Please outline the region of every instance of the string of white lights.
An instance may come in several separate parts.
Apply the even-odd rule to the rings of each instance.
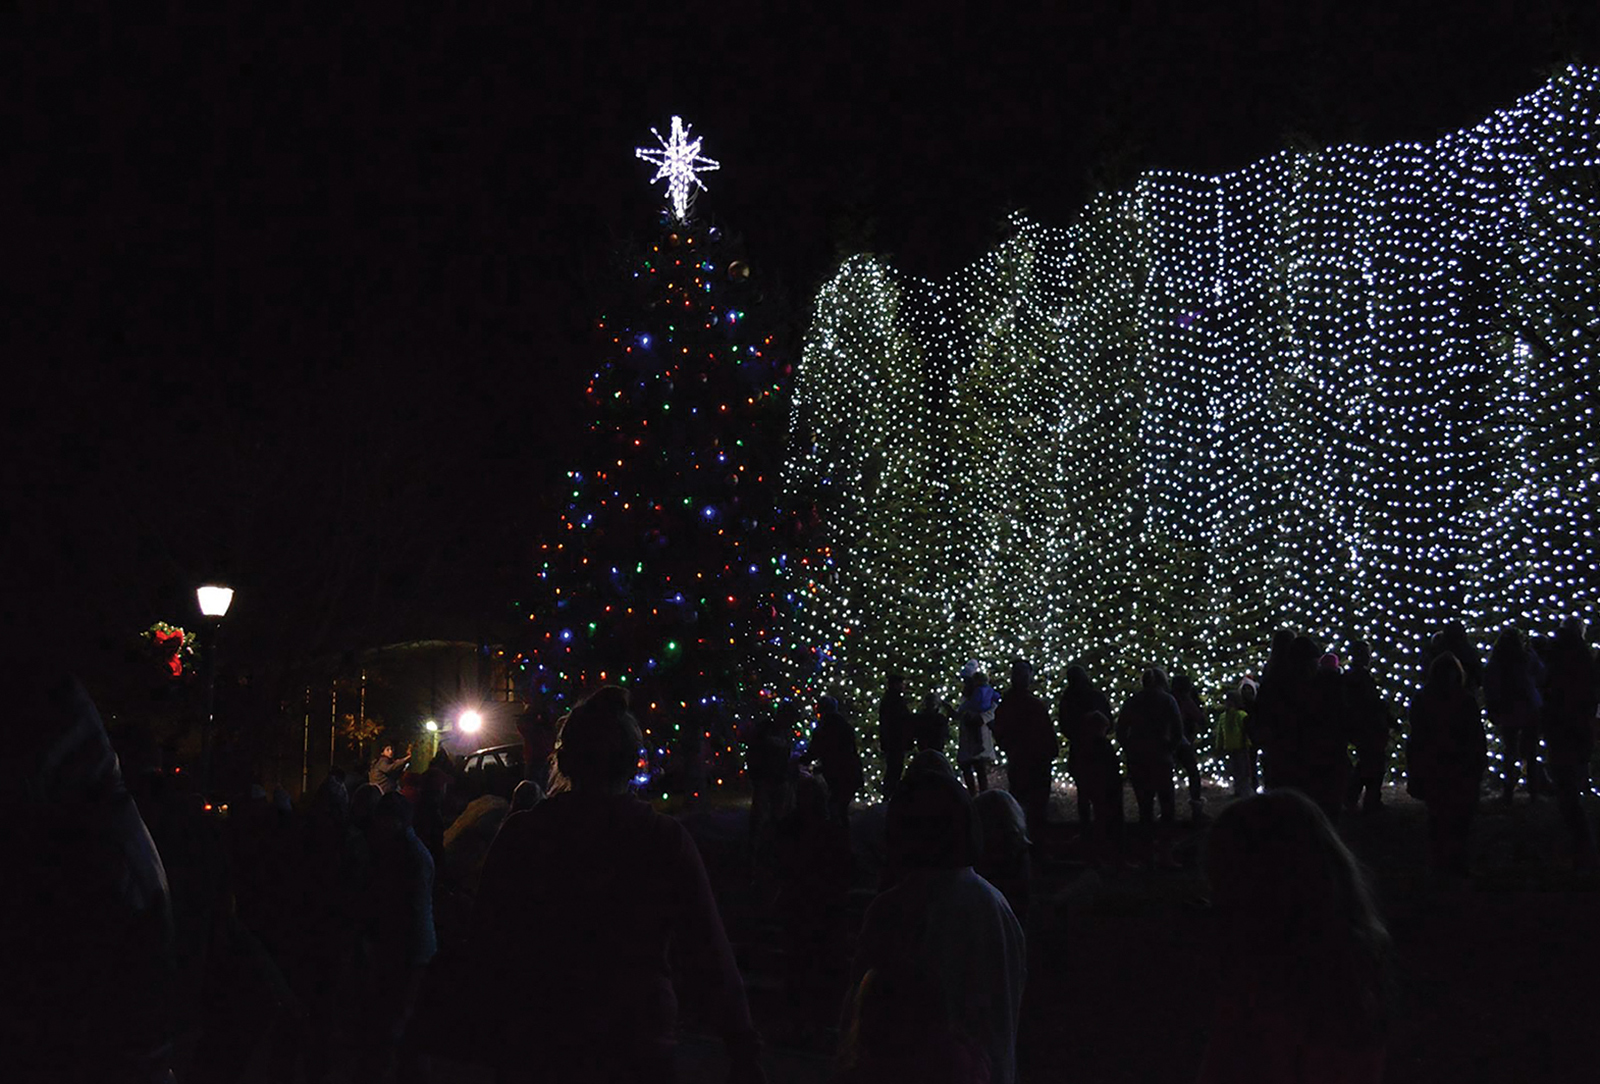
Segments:
[[[1594,414],[1600,387],[1600,69],[1572,67],[1510,108],[1434,143],[1279,154],[1222,177],[1151,172],[1128,191],[1098,197],[1068,230],[1015,218],[1013,236],[969,268],[937,284],[902,274],[869,256],[848,260],[821,292],[794,388],[786,492],[819,508],[815,548],[785,560],[792,695],[832,691],[869,704],[889,671],[906,672],[915,690],[951,691],[960,662],[976,657],[996,674],[1014,654],[1031,658],[1052,690],[1075,661],[1108,689],[1126,690],[1152,661],[1183,668],[1213,692],[1260,666],[1270,628],[1287,624],[1340,647],[1361,636],[1374,645],[1375,669],[1395,697],[1415,683],[1424,637],[1447,621],[1462,620],[1484,646],[1507,621],[1545,633],[1600,599],[1600,429]]]

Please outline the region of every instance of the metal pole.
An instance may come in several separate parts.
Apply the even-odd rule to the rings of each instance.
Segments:
[[[309,735],[310,701],[312,688],[308,685],[305,691],[303,725],[302,795],[306,794],[308,787]]]
[[[211,751],[214,716],[215,685],[220,627],[220,621],[214,619],[211,623],[207,660],[204,704],[201,731],[201,755],[200,782],[202,794],[208,801],[211,796]]]
[[[337,716],[335,710],[330,717],[329,760],[330,774],[334,764],[336,755],[336,742]]]

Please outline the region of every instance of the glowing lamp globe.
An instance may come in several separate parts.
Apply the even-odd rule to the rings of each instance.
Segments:
[[[207,585],[197,588],[197,597],[200,610],[204,616],[219,619],[225,616],[230,606],[235,590],[223,586]]]
[[[481,729],[483,724],[483,718],[480,712],[473,710],[464,710],[458,718],[458,729],[462,732],[468,734],[478,733]]]
[[[437,732],[439,728],[437,722],[432,719],[424,720],[424,729],[430,733]]]

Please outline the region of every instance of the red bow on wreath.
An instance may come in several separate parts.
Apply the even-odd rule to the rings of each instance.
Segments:
[[[159,629],[152,630],[152,639],[159,655],[164,655],[166,663],[173,677],[180,677],[182,673],[182,651],[186,634],[180,627],[167,631]]]

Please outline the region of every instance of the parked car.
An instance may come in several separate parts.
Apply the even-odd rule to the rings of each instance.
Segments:
[[[459,777],[463,784],[462,794],[492,794],[509,800],[516,785],[524,776],[522,747],[520,743],[488,747],[464,754],[457,759]]]
[[[457,758],[462,773],[478,770],[497,765],[511,772],[517,780],[522,778],[523,760],[523,752],[521,744],[507,744],[477,750]]]

